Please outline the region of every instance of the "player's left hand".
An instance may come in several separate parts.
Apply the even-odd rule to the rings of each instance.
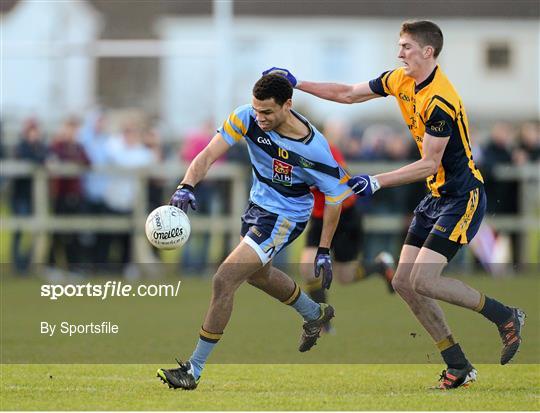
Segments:
[[[187,214],[189,207],[191,207],[194,211],[198,208],[194,192],[193,193],[194,188],[192,186],[185,184],[180,184],[170,200],[170,204],[177,207],[181,209]]]
[[[358,175],[354,176],[348,180],[347,185],[352,189],[354,193],[361,197],[368,197],[373,195],[376,191],[380,189],[380,185],[378,181],[375,177],[368,175]]]
[[[296,78],[288,69],[276,67],[272,67],[272,68],[266,70],[262,72],[262,75],[275,74],[277,74],[286,78],[291,84],[294,89],[296,87],[298,82]]]
[[[330,255],[329,248],[325,248],[319,247],[317,253],[315,260],[315,277],[318,278],[322,271],[322,287],[328,289],[330,288],[332,281],[333,276],[332,267],[332,263]]]

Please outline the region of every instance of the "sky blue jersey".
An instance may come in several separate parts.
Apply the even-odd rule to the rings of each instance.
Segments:
[[[265,132],[257,125],[255,113],[251,105],[243,105],[234,110],[218,131],[230,146],[242,139],[246,139],[253,172],[253,182],[250,194],[250,200],[261,207],[273,213],[283,216],[292,222],[303,222],[309,219],[313,206],[313,197],[309,190],[310,186],[315,186],[324,193],[327,204],[339,204],[353,193],[346,184],[349,176],[338,164],[332,156],[328,143],[322,134],[301,115],[293,111],[292,113],[308,127],[309,133],[305,138],[298,140],[281,135],[275,131]]]

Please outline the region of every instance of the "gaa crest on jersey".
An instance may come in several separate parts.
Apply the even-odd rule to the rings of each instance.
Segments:
[[[279,183],[286,186],[292,186],[292,176],[293,166],[289,164],[279,160],[273,158],[273,169],[272,182]]]

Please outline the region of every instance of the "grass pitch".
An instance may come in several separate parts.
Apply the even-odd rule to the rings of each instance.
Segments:
[[[436,375],[443,366],[429,365],[208,365],[198,389],[190,392],[169,389],[154,376],[157,365],[2,365],[1,410],[397,410],[540,410],[539,365],[514,365],[508,366],[478,365],[479,381],[466,388],[449,391],[430,390],[429,386],[436,383]]]
[[[191,354],[210,294],[210,283],[204,279],[184,279],[180,296],[175,298],[99,300],[73,298],[51,303],[39,297],[39,281],[2,278],[2,297],[0,410],[540,410],[540,279],[534,273],[530,277],[496,279],[485,277],[467,277],[464,281],[494,297],[525,309],[528,316],[524,332],[524,342],[514,364],[503,366],[497,365],[501,345],[496,329],[479,315],[453,306],[443,305],[454,334],[479,372],[478,381],[468,388],[445,392],[432,390],[443,367],[436,348],[398,297],[388,294],[381,279],[375,278],[347,287],[336,285],[332,287],[330,300],[336,307],[336,335],[322,337],[319,344],[308,353],[297,353],[301,321],[293,311],[247,286],[240,289],[235,300],[235,310],[225,335],[211,356],[198,389],[192,392],[170,390],[155,377],[157,368],[174,366],[174,356],[186,358]],[[79,319],[83,321],[113,319],[121,324],[122,333],[114,337],[42,337],[36,330],[41,320]]]

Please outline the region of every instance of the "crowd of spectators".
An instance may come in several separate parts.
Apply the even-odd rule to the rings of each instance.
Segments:
[[[50,207],[54,214],[64,215],[85,214],[130,216],[137,196],[137,176],[129,173],[133,169],[155,165],[162,157],[159,134],[153,125],[147,126],[134,119],[123,120],[119,133],[109,133],[106,114],[96,111],[88,114],[82,122],[73,117],[66,119],[48,139],[43,132],[37,119],[33,118],[25,122],[13,151],[13,158],[41,165],[67,164],[87,167],[88,171],[81,176],[54,177],[50,181]],[[46,264],[72,270],[88,265],[98,272],[100,267],[111,269],[111,264],[116,264],[120,270],[127,271],[135,258],[132,253],[131,232],[117,233],[54,232],[49,241],[49,252]],[[15,178],[10,186],[12,213],[16,216],[29,216],[32,212],[33,202],[31,177]],[[22,242],[22,231],[14,231],[11,249],[11,258],[16,271],[24,274],[32,258],[32,245]],[[162,189],[159,182],[150,181],[148,195],[153,207],[161,203]],[[108,166],[127,171],[125,173],[111,174],[99,169]]]
[[[155,165],[168,159],[189,163],[209,141],[215,132],[215,125],[210,121],[188,132],[180,139],[167,141],[169,150],[164,151],[159,124],[127,116],[113,134],[106,113],[96,110],[87,114],[82,121],[72,117],[65,120],[49,138],[43,131],[37,118],[31,118],[24,121],[16,144],[9,151],[2,147],[3,155],[41,165],[52,163],[67,163],[89,167],[81,177],[56,177],[50,181],[51,210],[62,215],[81,214],[130,216],[137,196],[137,175],[128,173],[114,174],[100,169],[109,166],[128,170]],[[485,177],[488,196],[488,214],[516,214],[519,210],[517,187],[513,181],[500,181],[495,173],[496,165],[519,165],[540,160],[540,126],[536,121],[515,125],[498,121],[484,134],[473,130],[473,153]],[[406,131],[383,124],[374,124],[361,128],[338,119],[329,119],[320,127],[326,137],[341,150],[350,164],[358,162],[407,162],[418,158],[418,149]],[[74,264],[108,265],[115,263],[125,270],[134,259],[130,233],[59,232],[51,235],[48,264],[69,268]],[[393,214],[403,216],[403,231],[405,231],[414,207],[425,193],[424,185],[420,183],[380,192],[369,202],[360,200],[357,207],[367,214]],[[201,213],[210,215],[228,212],[229,186],[207,180],[196,187]],[[30,177],[18,177],[9,184],[12,213],[17,216],[32,215],[32,183]],[[210,233],[191,239],[182,252],[183,265],[197,271],[208,261],[209,239]],[[14,231],[11,245],[11,262],[17,271],[24,272],[31,260],[31,249],[24,243],[21,231]],[[394,250],[403,234],[390,233],[381,235],[369,234],[365,244],[367,259],[382,249]],[[150,179],[147,190],[148,207],[152,208],[167,202],[168,183],[159,179]],[[237,144],[221,162],[230,161],[248,164],[247,152]]]

